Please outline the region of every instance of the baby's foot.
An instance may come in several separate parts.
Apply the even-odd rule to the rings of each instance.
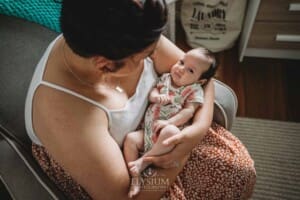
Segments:
[[[139,176],[139,175],[143,169],[142,170],[143,164],[143,160],[144,159],[140,158],[136,160],[128,163],[128,165],[130,173],[133,177],[138,176]]]
[[[129,189],[128,197],[131,198],[132,198],[138,194],[140,190],[141,186],[141,181],[139,176],[134,176],[136,177],[132,177],[131,182],[130,191]]]

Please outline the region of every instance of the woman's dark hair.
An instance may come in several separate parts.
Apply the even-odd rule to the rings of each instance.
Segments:
[[[159,39],[160,35],[164,28],[167,21],[167,8],[165,0],[146,0],[138,2],[137,0],[93,0],[63,0],[60,22],[62,31],[66,42],[75,53],[84,57],[88,57],[100,55],[113,60],[119,60],[136,53],[142,50]]]
[[[208,61],[210,65],[207,71],[202,74],[200,78],[200,80],[202,79],[206,79],[208,80],[214,76],[216,72],[218,67],[218,63],[214,54],[209,50],[205,48],[201,47],[197,48],[196,49],[196,50],[205,55],[208,59]]]

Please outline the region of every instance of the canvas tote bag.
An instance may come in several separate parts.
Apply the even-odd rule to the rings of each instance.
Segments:
[[[187,42],[191,47],[197,47],[201,46],[205,47],[214,52],[216,52],[231,48],[238,37],[241,30],[243,20],[245,11],[246,4],[246,0],[183,0],[181,7],[181,22],[184,30],[186,34]]]

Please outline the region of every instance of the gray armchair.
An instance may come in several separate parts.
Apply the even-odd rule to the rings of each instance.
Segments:
[[[0,183],[0,199],[8,198],[17,199],[67,199],[64,195],[49,179],[43,172],[31,154],[31,142],[26,133],[24,122],[24,107],[27,90],[36,65],[47,46],[57,35],[57,33],[41,26],[21,19],[0,15]],[[214,116],[214,120],[228,129],[230,129],[237,110],[237,101],[234,92],[228,87],[220,81],[215,81],[216,98]]]

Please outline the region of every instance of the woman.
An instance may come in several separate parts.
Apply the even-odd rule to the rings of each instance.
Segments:
[[[158,75],[168,71],[177,60],[183,56],[183,52],[161,35],[167,19],[167,9],[164,0],[148,0],[144,1],[128,0],[113,1],[109,0],[64,0],[62,5],[61,20],[62,35],[56,38],[49,46],[37,67],[30,86],[25,106],[27,131],[33,142],[32,150],[33,154],[45,172],[70,199],[127,199],[130,178],[122,153],[122,144],[127,132],[137,129],[147,104],[147,96]],[[208,132],[212,119],[214,94],[213,83],[209,82],[204,90],[204,102],[201,110],[197,111],[192,125],[184,129],[180,135],[170,139],[169,143],[177,145],[169,154],[158,157],[148,157],[147,159],[155,164],[154,175],[145,177],[144,187],[136,199],[158,199],[164,195],[175,199],[220,198],[247,198],[251,192],[255,179],[253,163],[246,149],[235,137],[215,123]],[[169,187],[151,189],[154,178],[160,178],[161,182]],[[224,177],[220,170],[225,170],[227,177]]]

